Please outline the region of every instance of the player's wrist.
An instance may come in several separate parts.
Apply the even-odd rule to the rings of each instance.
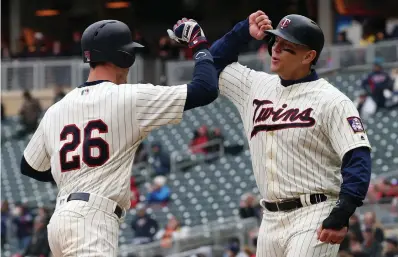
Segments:
[[[188,43],[188,47],[194,50],[199,47],[203,49],[204,47],[208,48],[208,42],[206,38],[207,37],[202,36],[198,36],[193,39]]]
[[[206,41],[204,42],[202,42],[197,44],[190,49],[192,49],[192,53],[195,54],[199,51],[202,50],[206,49],[206,51],[209,47],[208,42]]]
[[[332,210],[328,217],[323,221],[322,226],[323,228],[328,229],[332,229],[339,230],[343,228],[344,227],[349,227],[349,221],[350,217],[354,214],[357,207],[357,205],[351,201],[350,202],[350,198],[348,198],[340,197],[338,201],[337,200],[336,205]]]
[[[201,49],[196,51],[193,55],[193,59],[194,59],[196,63],[202,61],[207,60],[211,62],[214,62],[212,55],[208,49],[207,48],[203,48]]]

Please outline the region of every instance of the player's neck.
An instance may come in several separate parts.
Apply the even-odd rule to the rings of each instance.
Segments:
[[[88,77],[87,82],[97,81],[102,80],[106,80],[111,82],[115,84],[117,84],[117,78],[116,73],[104,67],[96,67],[95,69],[91,69]]]
[[[314,81],[320,79],[315,71],[316,70],[312,70],[307,73],[300,76],[295,76],[298,78],[296,79],[288,79],[290,80],[285,79],[280,76],[281,81],[281,85],[285,87],[300,83],[309,82]]]
[[[301,70],[298,70],[293,73],[287,74],[279,74],[279,77],[283,80],[287,80],[291,81],[296,80],[300,80],[306,77],[311,74],[311,70],[305,69]]]

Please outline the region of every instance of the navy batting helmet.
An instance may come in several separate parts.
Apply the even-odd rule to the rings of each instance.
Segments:
[[[319,57],[324,45],[324,36],[323,32],[317,23],[308,18],[307,17],[295,14],[291,14],[284,17],[279,23],[275,30],[271,30],[265,31],[271,35],[268,47],[269,54],[272,55],[272,47],[275,41],[275,36],[280,37],[288,41],[296,44],[308,46],[311,50],[315,50],[317,54],[315,59],[313,60],[313,64],[315,65]]]
[[[82,36],[81,43],[83,58],[84,62],[87,63],[110,62],[119,67],[124,68],[129,68],[134,64],[135,58],[135,53],[134,48],[143,46],[133,41],[130,29],[125,23],[115,20],[103,20],[94,23],[87,27]]]

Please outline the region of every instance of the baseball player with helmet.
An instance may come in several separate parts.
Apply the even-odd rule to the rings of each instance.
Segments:
[[[316,63],[324,45],[324,36],[322,30],[314,21],[299,15],[288,15],[279,22],[276,29],[272,29],[271,22],[263,11],[257,11],[238,24],[229,32],[210,47],[219,76],[220,93],[234,103],[240,113],[251,152],[252,164],[257,185],[263,198],[260,203],[264,209],[263,220],[259,231],[257,253],[258,257],[333,257],[337,255],[339,245],[347,234],[349,218],[362,203],[367,192],[371,171],[370,145],[361,120],[356,109],[351,100],[324,79],[319,78],[313,67]],[[269,39],[268,45],[271,58],[271,74],[252,70],[238,63],[239,51],[253,38],[257,40]]]
[[[130,206],[130,190],[129,185],[131,169],[136,150],[144,138],[153,130],[167,124],[177,124],[182,120],[183,111],[208,104],[218,97],[217,75],[204,32],[195,20],[182,19],[168,33],[173,39],[186,44],[193,50],[195,63],[192,81],[188,84],[173,86],[156,86],[149,84],[127,84],[127,74],[135,59],[135,48],[143,46],[133,42],[130,30],[126,24],[116,20],[103,20],[90,25],[83,33],[81,43],[84,61],[90,65],[90,71],[87,82],[75,88],[60,101],[49,108],[24,152],[21,164],[22,174],[41,181],[55,181],[59,190],[55,211],[48,226],[49,243],[54,256],[117,256],[119,226]]]

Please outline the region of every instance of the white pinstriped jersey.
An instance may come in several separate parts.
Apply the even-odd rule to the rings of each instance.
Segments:
[[[187,85],[169,87],[146,84],[128,84],[118,85],[108,82],[104,82],[100,84],[76,88],[69,93],[60,101],[49,108],[24,152],[27,161],[35,170],[44,171],[50,169],[59,189],[59,197],[75,192],[83,192],[92,193],[112,199],[125,208],[130,208],[130,182],[131,168],[137,147],[150,131],[166,124],[176,124],[181,121],[187,94]]]
[[[342,180],[341,173],[342,158],[347,151],[362,146],[371,148],[357,110],[350,99],[324,79],[292,85],[287,87],[282,86],[278,76],[252,70],[236,62],[226,67],[220,75],[219,84],[220,92],[234,103],[240,113],[250,148],[253,169],[257,185],[263,198],[268,201],[297,197],[301,194],[323,193],[338,196]]]

